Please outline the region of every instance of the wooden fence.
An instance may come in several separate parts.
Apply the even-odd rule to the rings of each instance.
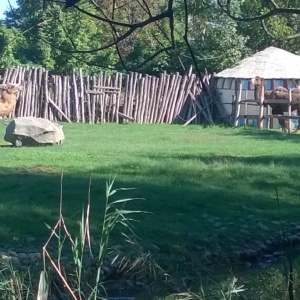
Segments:
[[[289,89],[289,99],[265,99],[264,94],[264,90],[261,94],[261,98],[259,100],[251,99],[242,99],[242,83],[238,83],[237,93],[234,111],[234,126],[238,126],[239,119],[244,118],[244,124],[247,124],[249,119],[257,119],[257,123],[259,130],[264,128],[263,120],[267,120],[267,127],[268,129],[273,127],[272,123],[274,118],[279,119],[287,120],[288,126],[287,124],[288,133],[292,132],[291,131],[291,120],[296,120],[300,121],[300,116],[292,115],[292,104],[300,104],[300,100],[292,100],[292,96],[291,89]],[[275,114],[275,115],[270,114],[270,106],[267,104],[273,104],[285,106],[285,110],[283,110],[287,112],[287,115],[282,114],[282,115]],[[258,106],[258,113],[254,115],[248,114],[247,105]],[[241,105],[245,106],[244,112],[245,113],[241,114]]]
[[[114,122],[118,123],[131,121],[139,123],[178,123],[185,124],[206,122],[213,123],[213,102],[215,98],[202,94],[202,84],[191,70],[185,75],[163,73],[158,77],[134,73],[126,74],[116,73],[112,75],[101,73],[97,76],[83,76],[81,69],[77,74],[74,70],[71,75],[66,76],[54,75],[42,68],[18,67],[6,69],[2,77],[2,83],[8,82],[21,84],[23,88],[19,95],[16,108],[10,117],[34,116],[56,121],[65,121],[97,123]],[[204,76],[205,85],[209,86],[210,76]]]

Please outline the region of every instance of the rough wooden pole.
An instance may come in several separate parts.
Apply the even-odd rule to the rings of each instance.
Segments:
[[[73,89],[74,101],[74,108],[73,112],[75,115],[75,121],[78,122],[79,122],[79,101],[77,85],[76,78],[76,74],[75,70],[73,70],[72,77],[73,81],[72,83]]]
[[[238,126],[240,114],[241,101],[242,89],[242,83],[239,83],[239,85],[236,101],[236,109],[235,113],[234,126]]]
[[[291,109],[292,103],[292,91],[293,90],[289,89],[289,94],[288,109],[288,132],[290,135],[291,131],[291,119],[292,113]],[[284,119],[283,121],[285,121]]]
[[[85,97],[84,88],[83,75],[81,67],[79,70],[80,89],[79,97],[80,103],[79,102],[80,106],[81,120],[83,122],[85,122]]]
[[[263,129],[263,125],[264,111],[264,100],[265,88],[264,83],[261,88],[261,93],[259,107],[259,112],[258,127],[259,129]]]
[[[44,77],[44,96],[43,107],[42,116],[43,118],[47,118],[48,114],[48,96],[49,98],[48,91],[48,71],[45,71],[44,75],[43,79]]]

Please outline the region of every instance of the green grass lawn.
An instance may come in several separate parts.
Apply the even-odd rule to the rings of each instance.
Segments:
[[[277,131],[260,131],[253,129],[192,126],[185,127],[178,125],[140,125],[136,124],[120,125],[113,124],[99,125],[63,123],[66,140],[61,146],[11,148],[5,141],[1,142],[0,179],[0,239],[2,243],[10,242],[14,237],[35,236],[38,242],[43,242],[49,233],[44,222],[54,226],[58,213],[60,190],[60,176],[64,172],[63,187],[64,211],[71,228],[76,228],[76,221],[80,220],[82,207],[87,201],[89,178],[92,178],[91,198],[92,202],[92,228],[95,239],[99,238],[96,231],[101,224],[105,191],[105,181],[117,174],[115,187],[134,187],[138,189],[118,195],[122,198],[126,196],[145,198],[145,201],[138,201],[131,205],[136,209],[146,210],[152,213],[137,217],[141,220],[136,225],[136,231],[142,241],[155,244],[165,251],[181,250],[214,233],[215,229],[222,227],[223,238],[236,238],[243,225],[248,224],[253,230],[254,235],[266,234],[257,230],[256,223],[260,221],[274,231],[279,230],[273,222],[280,219],[298,222],[300,213],[300,135],[285,135]],[[282,212],[278,213],[275,188],[278,189]],[[6,126],[2,121],[0,127],[3,137]]]

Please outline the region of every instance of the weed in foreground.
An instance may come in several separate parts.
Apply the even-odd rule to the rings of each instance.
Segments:
[[[62,198],[62,185],[63,175],[61,178],[61,192],[59,218],[54,228],[48,226],[51,231],[50,236],[43,248],[44,269],[41,274],[39,285],[39,292],[38,299],[41,300],[47,299],[48,293],[51,293],[50,284],[51,276],[56,278],[56,284],[54,279],[51,284],[55,283],[55,289],[60,291],[60,297],[64,299],[74,299],[78,300],[85,299],[104,299],[105,293],[105,289],[102,279],[102,269],[109,245],[110,235],[117,224],[133,233],[132,218],[130,217],[134,214],[144,213],[142,211],[124,209],[127,202],[137,200],[142,198],[132,198],[120,199],[112,201],[111,197],[119,191],[130,190],[128,189],[113,189],[114,179],[106,183],[106,198],[104,215],[100,241],[97,255],[93,255],[90,233],[90,196],[91,180],[89,185],[88,202],[85,211],[83,210],[77,237],[72,236],[67,227],[64,218],[62,210],[63,199]],[[70,246],[73,258],[73,272],[69,273],[66,268],[62,260],[64,249]],[[48,247],[53,238],[57,243],[57,256],[55,260],[48,250]],[[85,268],[84,261],[88,251],[89,258],[95,262],[93,270]],[[50,264],[48,269],[46,261]]]
[[[232,279],[228,280],[215,290],[210,293],[210,295],[207,295],[202,286],[200,292],[196,293],[190,291],[179,293],[177,293],[170,296],[172,296],[174,300],[202,300],[209,299],[228,300],[232,300],[234,296],[240,296],[245,290],[244,286],[243,285],[239,286],[237,286],[237,278],[233,277]]]
[[[30,299],[33,295],[31,291],[32,290],[30,273],[28,272],[22,274],[14,269],[14,267],[9,257],[4,257],[2,256],[0,264],[0,299],[3,300],[11,299],[16,300],[25,300]]]

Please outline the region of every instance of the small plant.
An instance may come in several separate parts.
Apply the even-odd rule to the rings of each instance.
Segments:
[[[236,285],[237,281],[237,279],[238,278],[234,277],[232,279],[227,282],[227,284],[226,291],[221,290],[222,300],[231,300],[234,295],[237,295],[244,291],[245,291],[244,286],[238,286]]]
[[[11,299],[16,300],[27,300],[32,295],[31,290],[31,282],[30,273],[21,274],[15,270],[11,261],[9,257],[2,257],[0,264],[0,299],[3,300]]]
[[[53,280],[56,288],[60,290],[65,289],[67,295],[62,292],[59,294],[63,298],[80,300],[85,299],[105,299],[100,295],[106,292],[103,284],[101,275],[103,265],[107,252],[109,246],[110,236],[116,225],[119,224],[132,232],[133,228],[131,221],[135,221],[130,216],[133,214],[143,213],[143,211],[131,210],[126,210],[125,206],[127,202],[136,200],[141,198],[130,198],[115,200],[110,200],[113,195],[119,191],[130,190],[125,188],[119,189],[113,189],[114,179],[106,183],[106,198],[104,215],[100,241],[97,256],[93,256],[90,234],[90,196],[91,180],[89,185],[88,200],[87,206],[85,211],[83,210],[79,228],[79,233],[77,237],[72,237],[65,223],[62,211],[62,186],[63,174],[61,180],[61,190],[59,218],[53,229],[47,225],[51,232],[50,236],[43,248],[44,270],[41,274],[39,288],[39,300],[47,299],[49,288],[49,277],[50,273],[46,266],[46,259],[50,261],[50,266],[54,272],[51,277],[56,277],[57,281]],[[62,262],[62,255],[67,245],[67,241],[70,246],[73,258],[73,273],[69,274]],[[57,241],[57,257],[55,260],[48,251],[48,245],[54,237]],[[85,263],[85,259],[87,255],[94,261],[94,269],[86,268]]]
[[[126,253],[122,253],[119,249],[112,249],[111,254],[113,254],[115,257],[112,263],[116,265],[121,273],[128,277],[136,283],[141,286],[145,287],[154,282],[164,280],[166,273],[159,265],[155,259],[150,251],[145,251],[135,238],[135,236],[131,237],[129,235],[123,234],[131,250]]]
[[[218,300],[232,300],[234,295],[238,296],[245,290],[243,285],[241,286],[236,286],[237,280],[238,279],[234,277],[230,280],[229,280],[222,284],[222,287],[219,289],[216,288],[215,290],[211,292],[209,297]],[[203,289],[201,286],[201,292],[197,293],[190,291],[174,294],[173,295],[174,299],[179,300],[203,300],[208,299],[205,294]]]

